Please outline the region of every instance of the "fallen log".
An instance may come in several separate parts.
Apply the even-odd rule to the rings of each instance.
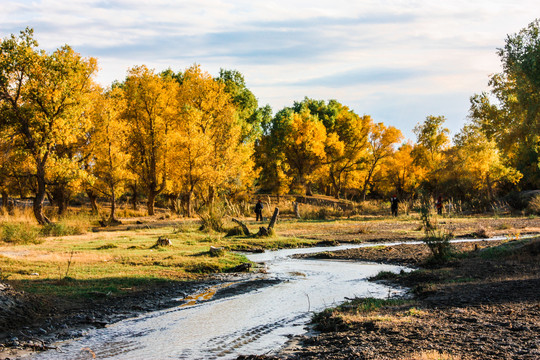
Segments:
[[[244,235],[249,236],[251,235],[249,230],[245,224],[239,220],[232,218],[232,221],[236,223],[241,226],[241,227],[243,231]]]

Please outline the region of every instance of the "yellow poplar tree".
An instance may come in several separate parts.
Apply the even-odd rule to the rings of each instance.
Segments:
[[[400,130],[392,126],[387,127],[382,123],[378,123],[371,126],[368,142],[368,149],[365,164],[365,173],[363,181],[362,195],[362,199],[365,200],[368,186],[370,186],[373,179],[373,176],[379,166],[384,159],[390,156],[394,153],[394,146],[401,141],[403,137]]]
[[[372,125],[372,121],[371,117],[366,115],[361,117],[356,114],[345,106],[341,106],[335,119],[332,131],[328,131],[326,143],[326,162],[328,166],[328,174],[335,198],[339,198],[342,188],[347,181],[355,177],[349,176],[349,173],[357,171],[360,165],[364,161],[367,149],[369,131]],[[354,185],[350,183],[347,185]]]
[[[425,177],[425,169],[415,164],[415,160],[413,156],[413,145],[409,142],[400,146],[398,150],[384,161],[382,165],[382,171],[384,175],[384,182],[388,185],[384,188],[387,193],[392,192],[397,192],[397,195],[401,198],[413,195]]]
[[[53,168],[78,167],[72,160],[57,152],[57,148],[76,141],[79,134],[84,133],[89,125],[83,115],[88,105],[88,95],[94,88],[92,78],[97,70],[97,61],[92,58],[83,58],[66,45],[49,54],[37,49],[38,44],[33,38],[33,30],[28,28],[17,37],[13,35],[0,41],[0,105],[5,116],[2,127],[12,135],[15,146],[20,150],[24,150],[33,161],[32,175],[35,180],[35,194],[33,208],[35,217],[41,225],[51,222],[43,213],[43,205],[50,173],[54,172]]]
[[[206,188],[208,192],[208,202],[212,203],[215,190],[223,188],[226,184],[234,179],[241,181],[248,181],[253,167],[250,157],[251,153],[251,147],[240,142],[241,136],[241,127],[238,120],[235,107],[229,94],[225,90],[225,85],[221,82],[216,81],[207,73],[202,71],[198,65],[194,65],[184,72],[177,97],[177,114],[175,118],[172,146],[173,150],[169,153],[172,165],[171,174],[177,191],[185,194],[186,198],[188,216],[191,216],[193,196],[196,190],[202,195]]]
[[[176,102],[177,84],[173,79],[159,76],[152,70],[143,65],[135,67],[129,70],[128,75],[123,87],[125,93],[126,109],[122,115],[129,130],[128,136],[129,150],[131,157],[131,168],[138,176],[147,193],[147,207],[149,215],[154,215],[154,204],[156,196],[166,188],[167,183],[169,140],[169,134]]]
[[[92,114],[94,129],[92,140],[92,159],[91,170],[95,180],[92,185],[92,189],[108,197],[111,202],[111,207],[108,222],[110,224],[120,223],[115,216],[116,206],[116,199],[123,192],[125,182],[130,179],[132,175],[128,168],[131,158],[127,151],[125,146],[127,142],[128,132],[125,121],[121,118],[125,107],[125,101],[123,92],[121,88],[115,87],[99,94],[94,103]]]
[[[460,174],[471,183],[475,191],[479,191],[485,195],[489,201],[493,200],[497,186],[500,182],[508,182],[514,184],[518,183],[522,176],[520,172],[513,168],[504,165],[495,142],[487,139],[477,126],[469,125],[463,127],[460,133],[455,136],[455,151],[457,160],[455,164],[452,172]]]
[[[450,140],[448,136],[449,130],[443,127],[445,120],[445,116],[428,116],[422,124],[418,124],[413,130],[417,137],[417,142],[413,150],[413,156],[415,159],[415,164],[424,168],[426,172],[426,177],[424,184],[428,189],[435,193],[439,192],[439,184],[444,171],[445,159],[445,151],[450,147]]]
[[[310,185],[315,172],[323,163],[326,156],[325,147],[327,136],[326,129],[323,123],[306,109],[298,113],[291,113],[284,136],[282,148],[292,175],[293,175],[297,184],[305,187],[307,195],[312,195]]]

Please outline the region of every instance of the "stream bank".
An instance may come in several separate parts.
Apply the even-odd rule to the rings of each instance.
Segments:
[[[506,243],[505,248],[500,246],[502,242],[482,242],[453,244],[457,251],[466,252],[468,256],[456,257],[449,263],[395,276],[389,274],[386,281],[412,287],[415,297],[409,303],[384,307],[371,311],[360,311],[354,306],[345,306],[327,313],[322,319],[322,323],[331,324],[316,335],[297,337],[276,356],[246,356],[239,359],[401,359],[405,360],[422,359],[464,360],[469,359],[540,359],[540,242],[536,239]],[[322,257],[421,264],[428,254],[426,246],[405,244],[388,248],[384,247],[353,249],[318,256]]]

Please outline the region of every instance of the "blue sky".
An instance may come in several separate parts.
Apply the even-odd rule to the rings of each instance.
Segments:
[[[178,72],[196,63],[213,75],[217,75],[220,68],[239,70],[245,77],[248,86],[258,98],[261,105],[270,104],[275,112],[307,96],[316,99],[336,99],[361,115],[368,114],[376,121],[400,128],[408,138],[415,139],[411,129],[429,115],[444,115],[447,119],[446,125],[454,135],[466,121],[471,95],[487,90],[488,75],[501,71],[500,61],[496,53],[508,34],[514,34],[540,16],[540,2],[536,0],[483,1],[467,0],[375,0],[363,1],[341,0],[250,0],[190,0],[180,1],[158,0],[71,0],[46,0],[24,1],[0,0],[0,36],[4,37],[31,26],[42,48],[51,51],[64,44],[68,44],[81,54],[98,58],[100,69],[97,79],[104,87],[116,79],[123,80],[129,67],[144,64],[159,71],[169,67]]]

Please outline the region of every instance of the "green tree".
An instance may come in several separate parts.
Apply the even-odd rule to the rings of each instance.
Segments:
[[[237,115],[242,126],[242,138],[246,140],[252,141],[260,137],[262,130],[260,120],[261,122],[261,117],[257,115],[258,105],[258,101],[252,91],[247,88],[244,77],[238,70],[230,70],[220,69],[219,75],[215,80],[223,84],[224,84],[224,91],[228,93],[231,97],[232,102],[235,106]]]
[[[493,75],[490,80],[491,94],[484,93],[472,96],[470,114],[474,122],[479,125],[487,137],[495,141],[498,147],[503,153],[506,161],[524,175],[521,181],[521,187],[535,189],[540,186],[540,170],[539,165],[540,143],[540,65],[540,23],[537,19],[519,32],[507,37],[504,47],[498,50],[503,69],[502,73]]]

